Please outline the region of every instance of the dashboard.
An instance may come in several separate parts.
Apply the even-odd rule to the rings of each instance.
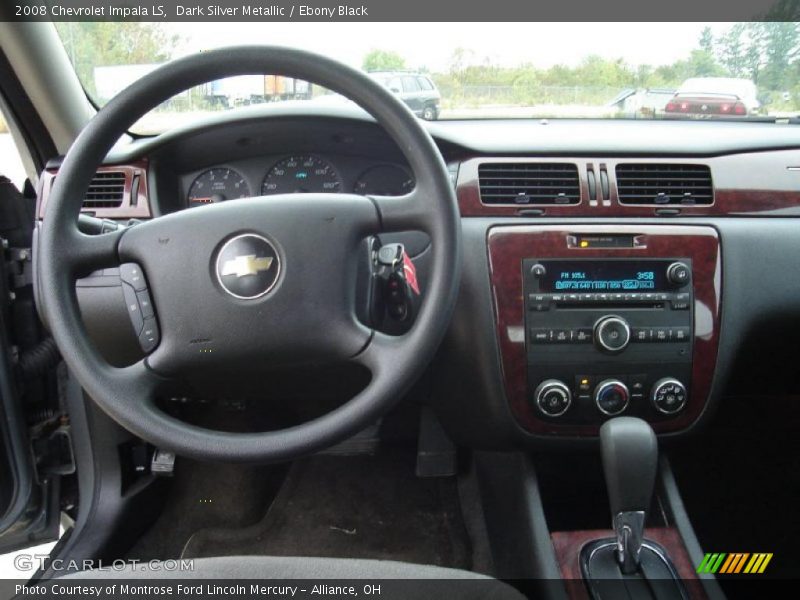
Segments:
[[[795,126],[763,123],[592,121],[496,121],[426,123],[451,174],[462,218],[463,251],[462,286],[455,314],[431,375],[431,401],[453,440],[466,445],[495,449],[595,437],[602,422],[613,414],[633,414],[649,419],[660,436],[684,435],[705,423],[728,388],[742,356],[757,356],[746,367],[759,370],[759,394],[793,386],[774,372],[793,352],[780,342],[800,336],[800,278],[795,277],[800,249],[800,132]],[[409,192],[415,183],[402,152],[367,115],[353,110],[275,105],[245,112],[233,112],[115,149],[97,174],[101,184],[118,175],[122,194],[116,206],[102,201],[87,205],[87,213],[123,223],[250,196],[296,193],[298,203],[306,192],[399,195]],[[409,248],[425,290],[427,236],[398,238]],[[59,166],[54,161],[40,179],[38,217],[44,216],[49,188]],[[123,325],[95,324],[118,346]],[[82,299],[104,284],[82,282]],[[108,309],[86,310],[107,317]]]

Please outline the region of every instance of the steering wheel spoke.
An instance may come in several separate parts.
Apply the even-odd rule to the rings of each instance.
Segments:
[[[397,232],[415,230],[426,230],[428,227],[430,208],[428,195],[423,192],[418,185],[410,193],[400,197],[390,196],[370,196],[379,214],[381,232]]]
[[[62,259],[66,261],[72,272],[79,276],[103,268],[118,266],[120,262],[118,252],[120,241],[125,233],[126,229],[119,229],[112,232],[95,235],[88,235],[78,231],[73,232],[69,250],[63,254]]]

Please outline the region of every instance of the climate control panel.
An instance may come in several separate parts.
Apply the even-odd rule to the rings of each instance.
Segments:
[[[680,414],[688,404],[688,389],[692,373],[693,311],[692,261],[688,258],[559,260],[530,258],[523,260],[523,300],[525,304],[525,334],[529,403],[542,420],[579,425],[596,424],[617,415],[639,416],[653,422],[669,420]]]

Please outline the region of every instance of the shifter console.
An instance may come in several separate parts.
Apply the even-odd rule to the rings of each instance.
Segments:
[[[603,258],[574,260],[527,258],[522,261],[523,296],[525,304],[525,331],[529,401],[542,419],[575,424],[595,424],[608,417],[625,414],[642,417],[652,422],[673,418],[684,410],[689,400],[687,390],[692,373],[693,313],[694,298],[691,257],[627,259]]]

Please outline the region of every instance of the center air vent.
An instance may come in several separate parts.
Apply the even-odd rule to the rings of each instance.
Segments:
[[[126,179],[126,174],[122,171],[101,171],[96,173],[90,184],[85,198],[83,204],[83,208],[88,209],[113,208],[117,208],[121,206],[123,202]]]
[[[565,204],[578,204],[580,200],[580,187],[577,165],[568,163],[484,163],[479,166],[479,180],[481,201],[485,204],[517,204],[522,205],[535,204],[542,205]]]
[[[616,170],[618,196],[621,204],[636,205],[709,205],[713,203],[713,187],[710,169],[707,165],[685,164],[645,163],[641,164],[618,164]]]

